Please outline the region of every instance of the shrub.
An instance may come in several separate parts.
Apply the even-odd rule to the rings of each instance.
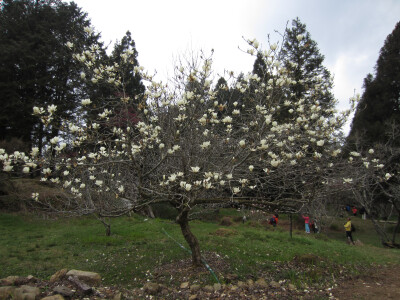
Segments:
[[[227,226],[231,226],[232,224],[232,219],[229,217],[223,217],[221,220],[220,225]]]

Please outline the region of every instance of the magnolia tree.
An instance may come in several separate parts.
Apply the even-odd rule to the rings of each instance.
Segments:
[[[255,90],[252,83],[261,81],[257,75],[249,74],[239,81],[230,80],[242,95],[241,101],[227,104],[218,102],[212,78],[212,57],[203,57],[199,64],[176,68],[175,76],[167,85],[156,81],[140,67],[135,67],[133,71],[146,81],[146,91],[143,96],[131,99],[126,95],[120,65],[105,66],[98,63],[96,49],[90,49],[74,56],[84,65],[80,78],[97,83],[106,82],[113,86],[115,97],[98,101],[94,99],[82,99],[80,112],[74,121],[58,120],[61,135],[52,139],[48,145],[46,153],[39,153],[36,147],[29,153],[6,154],[0,149],[4,172],[13,172],[22,167],[22,173],[29,173],[40,167],[43,181],[59,184],[71,195],[73,207],[83,213],[95,213],[103,217],[120,215],[156,202],[168,202],[179,212],[176,222],[180,225],[184,237],[192,251],[193,264],[201,264],[200,246],[189,226],[189,213],[194,207],[207,203],[229,204],[240,203],[261,207],[273,205],[295,211],[311,201],[327,181],[334,159],[340,152],[340,144],[336,137],[350,111],[338,114],[332,107],[326,108],[321,106],[317,95],[323,94],[310,91],[294,101],[288,87],[294,83],[289,71],[283,67],[277,43],[263,51],[256,40],[248,40],[249,54],[262,58],[270,75],[268,82],[259,84]],[[36,106],[33,113],[40,118],[45,126],[51,126],[56,116],[57,106],[51,105],[46,108]],[[133,54],[127,50],[121,54],[121,64],[133,64]],[[40,195],[33,193],[35,201],[41,201]],[[288,116],[281,119],[282,110]]]
[[[400,194],[398,186],[399,180],[399,164],[400,152],[398,147],[390,145],[397,140],[398,135],[393,139],[391,137],[386,145],[378,144],[373,148],[361,152],[351,151],[347,156],[347,163],[344,161],[336,166],[336,182],[337,187],[351,192],[355,201],[359,206],[364,208],[367,214],[380,238],[382,244],[388,246],[395,245],[395,241],[396,233],[400,225]],[[387,221],[394,213],[398,215],[396,228],[391,238],[387,233],[386,229]],[[392,132],[398,134],[398,128]],[[342,180],[342,186],[340,187],[340,182]],[[381,222],[383,218],[385,222]]]

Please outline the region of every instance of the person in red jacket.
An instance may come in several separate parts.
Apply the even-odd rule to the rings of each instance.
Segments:
[[[308,216],[304,215],[302,215],[303,220],[304,218],[305,224],[305,232],[309,234],[310,233],[309,220],[310,218]]]
[[[352,210],[353,216],[356,216],[357,215],[357,211],[358,211],[356,207],[354,206],[353,205]]]

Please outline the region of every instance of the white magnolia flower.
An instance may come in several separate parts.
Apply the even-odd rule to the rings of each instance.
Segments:
[[[234,187],[233,189],[233,193],[236,194],[238,194],[240,192],[240,188],[238,187]]]
[[[123,193],[124,191],[124,185],[123,187],[122,185],[118,187],[118,189],[119,193]]]
[[[45,168],[47,169],[43,169],[42,173],[45,175],[47,175],[51,174],[51,169],[49,168]]]
[[[30,169],[29,167],[24,167],[22,171],[24,173],[29,173]]]
[[[52,114],[53,113],[57,110],[57,106],[53,104],[51,105],[49,105],[47,109],[48,113]]]
[[[281,162],[282,161],[273,159],[271,162],[271,164],[273,167],[277,167]]]
[[[296,37],[299,42],[304,38],[304,36],[300,34],[301,35],[297,35]]]
[[[3,171],[8,172],[12,171],[13,167],[13,166],[8,165],[4,165],[3,167]]]
[[[86,187],[86,186],[83,182],[80,186],[80,189],[82,189]]]
[[[175,174],[171,174],[168,178],[169,181],[174,182],[176,180],[177,176]]]
[[[65,176],[69,175],[69,171],[67,170],[63,172],[64,177]]]
[[[165,144],[164,143],[160,143],[159,145],[159,149],[163,149],[165,146]]]
[[[343,178],[343,182],[344,184],[348,183],[352,183],[353,181],[353,179],[351,178]]]
[[[353,151],[349,153],[351,154],[350,155],[357,157],[359,157],[361,154],[357,152]]]
[[[209,147],[211,143],[210,141],[205,141],[207,142],[203,142],[202,145],[200,145],[202,149],[205,149]]]
[[[222,186],[226,185],[225,184],[225,181],[223,180],[222,180],[218,183]]]
[[[229,181],[230,180],[233,178],[233,175],[231,174],[227,174],[226,177]]]
[[[239,143],[240,147],[245,147],[246,143],[245,140],[241,140]]]
[[[271,46],[270,44],[270,48],[273,52],[274,51],[277,49],[277,44],[272,44]]]
[[[70,49],[75,45],[73,43],[68,41],[66,44],[66,46]]]
[[[187,183],[185,185],[185,189],[186,191],[190,191],[192,187],[192,185]]]
[[[249,169],[251,173],[254,169],[254,167],[255,166],[251,165],[248,167]]]
[[[36,201],[40,200],[39,199],[39,193],[32,193],[31,198]]]
[[[103,181],[101,180],[97,180],[96,179],[95,184],[100,187],[103,185]]]
[[[57,144],[59,140],[59,137],[55,136],[57,137],[55,137],[50,140],[51,144]]]
[[[81,103],[83,106],[90,105],[91,104],[91,100],[89,99],[83,99],[81,102]]]
[[[373,154],[374,153],[374,149],[370,148],[372,149],[369,149],[368,153],[369,151],[369,154]]]
[[[37,147],[33,147],[31,151],[31,155],[34,156],[36,156],[39,152],[39,148]]]
[[[195,166],[197,167],[191,167],[192,172],[195,173],[199,172],[200,168],[201,167]]]
[[[232,118],[230,116],[226,116],[222,121],[224,123],[231,123],[232,122]]]
[[[323,146],[324,144],[324,140],[321,140],[317,141],[317,146]]]

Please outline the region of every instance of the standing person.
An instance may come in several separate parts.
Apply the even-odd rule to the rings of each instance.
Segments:
[[[310,218],[308,216],[304,215],[302,215],[303,220],[304,218],[305,224],[305,232],[309,234],[310,233],[309,220]]]
[[[354,206],[353,205],[352,210],[353,216],[356,216],[357,215],[357,211],[358,211],[356,207]]]
[[[312,221],[312,228],[314,233],[318,233],[319,232],[318,223],[317,225],[317,221],[318,220],[314,219]]]
[[[348,218],[347,224],[346,222],[344,225],[344,227],[346,232],[346,236],[349,242],[350,243],[355,244],[352,237],[352,229],[351,218]]]

